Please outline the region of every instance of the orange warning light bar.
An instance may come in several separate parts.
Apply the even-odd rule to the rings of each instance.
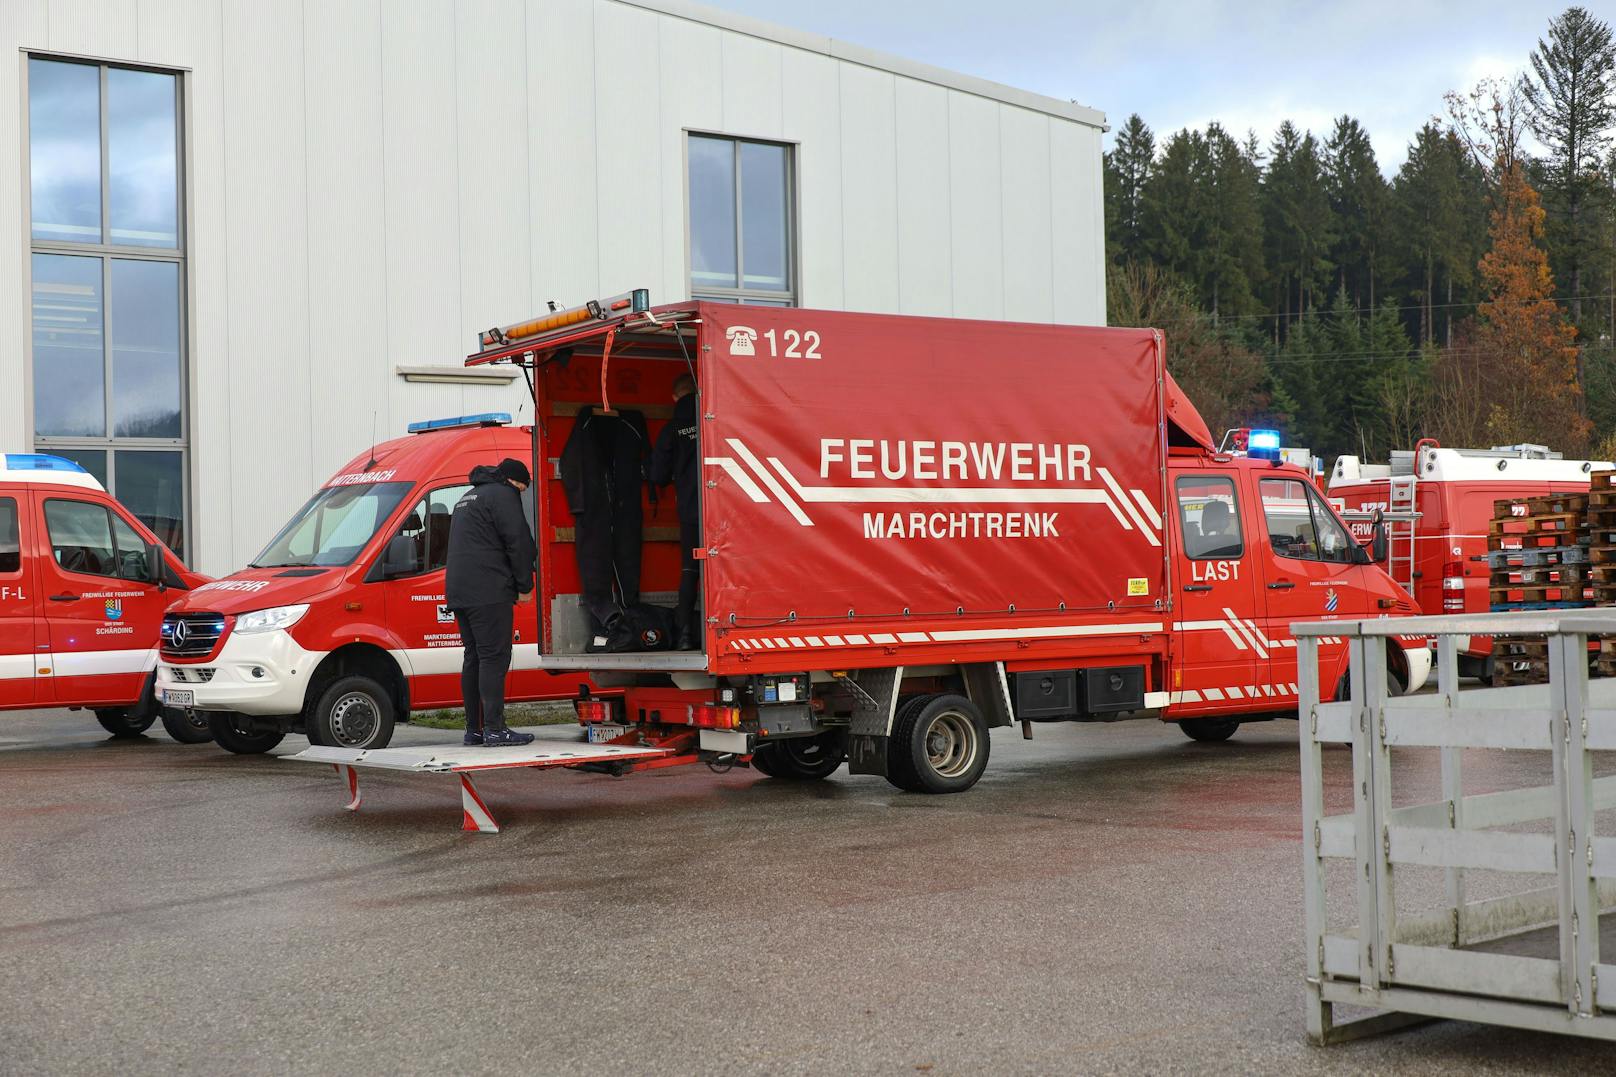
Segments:
[[[646,311],[650,306],[648,289],[637,289],[606,299],[589,301],[581,305],[535,317],[504,327],[491,329],[479,334],[479,344],[482,351],[502,348],[512,344],[592,320],[601,320]]]

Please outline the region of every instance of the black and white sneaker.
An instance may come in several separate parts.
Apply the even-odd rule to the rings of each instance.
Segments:
[[[533,734],[512,731],[508,729],[491,729],[484,732],[480,742],[485,746],[495,747],[512,746],[522,746],[532,743],[535,738]]]

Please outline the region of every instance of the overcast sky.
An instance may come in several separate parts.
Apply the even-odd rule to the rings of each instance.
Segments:
[[[1325,136],[1335,116],[1350,112],[1369,129],[1384,171],[1395,172],[1416,129],[1443,109],[1443,92],[1472,86],[1480,77],[1521,71],[1548,21],[1570,5],[1529,0],[1353,0],[1244,0],[1240,2],[1128,0],[1100,4],[1065,0],[707,0],[715,6],[1095,107],[1105,113],[1113,129],[1137,111],[1159,136],[1218,119],[1238,138],[1253,127],[1264,146],[1285,117]],[[1584,3],[1597,15],[1602,5]]]

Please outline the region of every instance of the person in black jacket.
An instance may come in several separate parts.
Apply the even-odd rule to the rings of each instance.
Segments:
[[[674,648],[680,650],[698,650],[701,635],[695,613],[701,575],[694,551],[701,545],[697,397],[695,380],[688,374],[680,374],[673,384],[674,408],[670,419],[660,432],[653,451],[650,481],[657,486],[672,484],[675,489],[680,530],[681,574],[674,626]]]
[[[457,502],[451,519],[445,585],[445,603],[456,617],[464,647],[462,690],[466,711],[465,745],[518,746],[532,742],[534,735],[509,731],[504,720],[505,679],[511,662],[515,602],[531,602],[537,549],[521,505],[521,493],[532,483],[528,467],[509,457],[495,466],[478,466],[468,476],[473,487]]]

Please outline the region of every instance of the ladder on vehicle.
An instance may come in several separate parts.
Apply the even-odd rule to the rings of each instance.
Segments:
[[[1416,521],[1419,516],[1415,508],[1417,479],[1414,475],[1390,477],[1389,482],[1389,494],[1387,511],[1384,515],[1388,540],[1387,573],[1411,596],[1414,591]]]

